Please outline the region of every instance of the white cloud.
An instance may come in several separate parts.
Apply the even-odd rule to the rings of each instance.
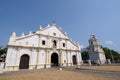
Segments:
[[[80,45],[80,47],[81,49],[86,48],[82,45]]]
[[[113,44],[113,41],[109,40],[107,41],[105,41],[105,43],[110,45]]]

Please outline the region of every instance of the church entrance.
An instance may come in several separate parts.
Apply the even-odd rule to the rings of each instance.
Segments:
[[[25,54],[21,56],[20,62],[19,69],[28,69],[29,67],[29,56],[26,54]]]
[[[72,58],[73,62],[73,65],[76,65],[77,64],[77,60],[75,55],[74,54]]]
[[[53,53],[51,56],[51,66],[53,67],[54,66],[58,66],[58,61],[59,63],[58,58],[58,54],[57,53]]]

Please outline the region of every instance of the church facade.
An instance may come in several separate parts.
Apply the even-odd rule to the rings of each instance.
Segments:
[[[99,64],[105,64],[106,63],[106,59],[105,54],[99,42],[97,37],[93,34],[92,34],[88,42],[89,42],[89,59],[93,62],[95,62]]]
[[[22,69],[32,69],[49,68],[55,66],[67,66],[80,65],[82,61],[81,58],[80,46],[79,44],[74,42],[70,39],[68,37],[66,33],[67,32],[63,32],[62,29],[55,24],[51,24],[53,25],[48,25],[48,26],[44,28],[40,27],[36,32],[29,32],[29,34],[25,36],[23,32],[22,35],[18,37],[17,37],[15,32],[14,31],[10,37],[8,44],[8,49],[6,58],[6,62],[5,71],[16,71]]]

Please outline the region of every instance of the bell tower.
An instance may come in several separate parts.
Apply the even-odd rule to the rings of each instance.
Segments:
[[[88,42],[89,42],[89,59],[94,62],[97,62],[99,64],[105,64],[106,60],[105,54],[102,48],[101,47],[101,46],[97,37],[93,34],[91,34],[90,38]]]

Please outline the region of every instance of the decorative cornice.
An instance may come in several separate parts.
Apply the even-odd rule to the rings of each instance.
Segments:
[[[27,46],[15,45],[6,45],[9,47],[14,47],[25,48],[29,48],[40,49],[49,50],[53,50],[53,48],[48,48],[44,47],[46,48],[42,47],[38,47],[32,46]],[[79,51],[80,53],[80,50],[76,50],[66,49],[56,49],[56,50],[69,51]]]
[[[16,38],[16,40],[20,40],[26,38],[36,35],[42,36],[44,37],[48,37],[51,38],[49,37],[54,38],[61,39],[70,41],[72,44],[78,48],[79,48],[74,42],[67,38],[63,38],[55,36],[47,35],[35,33],[36,34],[33,34],[21,37]]]

